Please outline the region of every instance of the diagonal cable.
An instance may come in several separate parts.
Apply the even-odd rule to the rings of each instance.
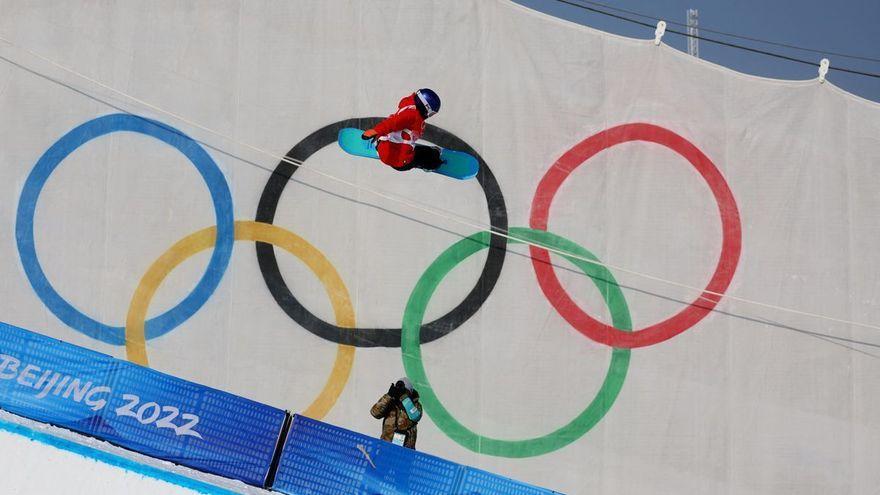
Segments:
[[[880,63],[880,59],[870,57],[848,54],[832,51],[798,46],[790,44],[766,40],[703,27],[699,25],[699,30],[702,31],[748,41],[785,48],[852,59]],[[650,19],[655,21],[664,20],[662,17],[642,13],[602,3],[589,0],[575,0],[579,3],[590,5],[617,12],[621,12],[645,19]],[[687,24],[675,21],[665,20],[667,24],[683,27],[689,27]],[[566,1],[560,3],[565,3],[573,6],[580,7],[582,6]]]
[[[666,29],[666,32],[711,43],[751,52],[802,64],[813,66],[817,65],[815,62],[747,46],[712,38],[705,37],[671,29]],[[656,27],[655,25],[617,14],[567,0],[554,0],[561,3],[573,6],[596,13],[640,25],[652,28]],[[849,68],[830,66],[829,70],[875,78],[880,78],[880,73],[872,73]]]

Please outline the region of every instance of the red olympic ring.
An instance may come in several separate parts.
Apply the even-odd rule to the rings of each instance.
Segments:
[[[670,318],[645,328],[626,332],[605,324],[586,314],[570,297],[562,286],[551,265],[548,250],[530,246],[533,266],[542,291],[561,316],[578,331],[595,341],[617,348],[631,348],[647,346],[665,341],[692,327],[708,314],[716,305],[730,284],[740,258],[742,239],[740,217],[734,197],[725,179],[709,158],[688,140],[665,128],[645,123],[630,123],[604,130],[580,142],[560,157],[542,178],[533,199],[529,225],[534,229],[547,230],[549,208],[556,193],[569,174],[594,155],[617,144],[633,141],[646,141],[663,145],[687,159],[706,181],[716,200],[721,218],[723,236],[721,253],[715,271],[704,292],[692,303]]]

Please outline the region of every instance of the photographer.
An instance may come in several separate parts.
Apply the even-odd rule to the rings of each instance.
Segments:
[[[419,401],[419,395],[408,379],[404,377],[391,385],[387,393],[383,395],[371,409],[371,415],[377,419],[383,419],[381,439],[411,449],[415,449],[417,434],[417,426],[422,414],[422,406]]]

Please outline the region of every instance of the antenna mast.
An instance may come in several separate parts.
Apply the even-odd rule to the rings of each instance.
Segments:
[[[695,36],[699,36],[698,25],[698,9],[687,9],[687,32],[689,36],[688,39],[688,54],[699,58],[699,40]]]

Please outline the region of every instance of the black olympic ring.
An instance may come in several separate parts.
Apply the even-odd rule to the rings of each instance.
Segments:
[[[507,238],[493,233],[508,233],[508,217],[505,202],[497,180],[481,156],[468,144],[450,132],[429,124],[425,128],[424,139],[441,147],[464,151],[476,157],[481,167],[476,177],[486,197],[492,234],[487,259],[477,282],[463,301],[442,317],[423,325],[420,334],[421,343],[428,343],[452,332],[476,313],[491,293],[500,275],[506,254]],[[281,275],[272,244],[257,242],[256,247],[257,257],[261,273],[272,296],[289,317],[311,333],[331,342],[359,347],[401,347],[401,328],[343,328],[322,320],[307,310],[292,293]],[[349,119],[330,124],[314,132],[295,145],[285,156],[288,160],[304,163],[314,153],[328,145],[336,143],[339,130],[346,127],[369,128],[375,126],[383,118],[369,117]],[[271,175],[261,195],[255,218],[256,222],[272,223],[283,191],[298,166],[282,160]]]

